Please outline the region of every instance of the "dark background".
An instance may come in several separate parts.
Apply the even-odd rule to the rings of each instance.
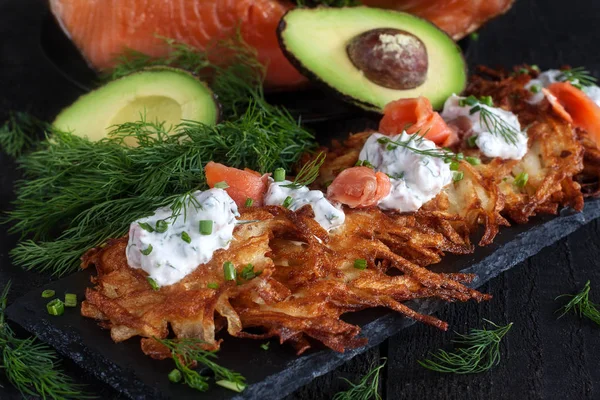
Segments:
[[[600,225],[595,221],[483,286],[482,290],[495,296],[491,301],[481,304],[454,304],[445,306],[439,316],[459,333],[482,325],[482,317],[503,324],[514,321],[514,325],[502,345],[502,363],[491,371],[477,375],[458,376],[437,374],[422,368],[415,362],[439,347],[449,348],[453,332],[444,333],[423,325],[415,325],[329,374],[318,378],[285,400],[329,399],[338,391],[348,387],[339,377],[358,380],[379,357],[388,357],[388,363],[382,375],[382,394],[385,399],[600,399],[600,328],[570,315],[558,320],[555,311],[562,303],[553,299],[559,294],[577,292],[589,278],[592,282],[592,298],[600,303]],[[600,76],[600,2],[596,0],[517,0],[513,10],[482,28],[478,42],[471,43],[468,62],[473,66],[479,64],[512,66],[523,62],[537,64],[543,69],[565,65],[586,66],[595,76]],[[4,120],[9,110],[28,111],[41,118],[50,119],[81,92],[70,85],[45,57],[40,44],[41,25],[46,11],[45,2],[38,0],[0,0],[0,119]],[[12,299],[51,280],[48,276],[24,272],[11,265],[7,254],[17,239],[6,235],[0,227],[0,287],[12,280]],[[18,175],[12,160],[0,153],[0,210],[8,209],[13,196],[12,185]],[[91,384],[90,389],[105,398],[117,398],[118,394],[102,384],[80,374],[69,361],[65,360],[65,369],[79,381]],[[19,399],[19,394],[0,378],[0,399]]]

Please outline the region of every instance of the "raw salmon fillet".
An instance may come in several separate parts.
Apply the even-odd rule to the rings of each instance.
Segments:
[[[513,4],[515,0],[362,0],[362,3],[368,6],[404,11],[419,16],[432,22],[447,33],[454,39],[457,40],[476,30],[489,20],[497,16],[506,12]]]
[[[116,57],[128,48],[156,57],[168,54],[168,47],[157,35],[173,39],[201,49],[212,41],[232,37],[239,27],[243,40],[257,49],[259,59],[267,68],[266,85],[272,87],[289,87],[304,82],[305,78],[288,62],[278,45],[276,29],[280,19],[287,10],[293,7],[291,3],[274,0],[50,0],[51,10],[65,32],[71,38],[94,69],[103,70],[114,66]]]

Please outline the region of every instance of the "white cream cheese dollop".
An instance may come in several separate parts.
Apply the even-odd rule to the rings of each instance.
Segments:
[[[239,213],[235,203],[225,190],[215,188],[205,191],[197,191],[192,194],[193,198],[184,200],[184,210],[175,218],[171,207],[158,208],[153,215],[133,222],[130,226],[126,255],[129,266],[142,269],[160,286],[171,285],[181,280],[199,266],[211,260],[214,252],[219,249],[226,249],[233,238],[233,233]],[[202,220],[212,221],[212,230],[210,234],[201,234],[199,225]]]
[[[269,178],[269,187],[264,199],[264,205],[277,205],[282,206],[289,196],[292,202],[287,206],[290,210],[295,211],[307,204],[311,206],[315,215],[315,219],[325,230],[329,231],[342,225],[345,220],[345,214],[342,209],[335,206],[325,198],[324,193],[318,190],[311,190],[305,186],[299,186],[298,188],[288,187],[293,182],[286,180],[277,183],[271,178]]]
[[[394,146],[391,142],[380,143],[379,138],[386,138],[393,142],[407,142],[413,136],[404,133],[390,137],[376,132],[370,136],[364,145],[359,156],[359,160],[368,161],[376,170],[387,174],[390,178],[392,186],[390,193],[379,202],[378,206],[383,209],[407,212],[417,211],[423,204],[432,199],[447,185],[452,181],[452,172],[448,164],[441,158],[419,154],[402,146]],[[425,138],[417,140],[413,138],[410,143],[411,147],[421,150],[432,150],[437,149],[436,144]]]
[[[466,105],[461,107],[460,102],[464,97],[457,96],[453,94],[445,102],[443,111],[441,115],[446,122],[450,122],[460,117],[464,117],[470,120],[472,127],[472,134],[477,136],[475,142],[477,146],[483,154],[489,157],[498,157],[504,159],[511,159],[520,160],[526,154],[528,139],[526,133],[522,131],[517,116],[513,113],[497,107],[492,107],[477,102],[476,106],[486,109],[490,113],[494,115],[494,119],[503,125],[501,127],[495,126],[493,122],[486,123],[482,120],[480,111],[470,113],[474,106]],[[508,142],[497,130],[499,129],[507,129],[514,132],[514,143]],[[496,131],[489,132],[495,128]]]

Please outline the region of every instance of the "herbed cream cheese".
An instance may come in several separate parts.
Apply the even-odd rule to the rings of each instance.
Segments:
[[[465,98],[454,94],[446,100],[441,116],[445,121],[450,123],[460,117],[468,118],[471,123],[471,134],[476,137],[475,143],[486,157],[498,157],[504,159],[511,159],[520,160],[526,154],[528,139],[526,133],[522,131],[518,118],[514,113],[500,108],[487,105],[479,102],[473,105],[464,104]]]
[[[453,175],[449,165],[443,158],[426,155],[428,151],[438,152],[440,149],[430,140],[423,138],[417,138],[403,132],[402,134],[391,136],[375,133],[368,138],[360,152],[359,159],[363,161],[368,161],[376,170],[387,174],[390,178],[392,186],[390,193],[378,203],[378,207],[387,210],[397,210],[403,212],[417,211],[423,204],[432,199],[447,185],[451,183]],[[410,140],[408,146],[394,145],[394,143],[406,143]]]
[[[579,81],[575,79],[568,80],[563,71],[554,69],[550,69],[539,74],[537,78],[530,80],[524,87],[532,93],[531,98],[527,101],[531,104],[537,104],[543,100],[545,96],[541,89],[546,88],[553,83],[569,81],[575,85],[579,85]],[[596,85],[582,85],[581,89],[590,99],[600,107],[600,88]]]
[[[271,178],[269,178],[269,187],[267,192],[264,197],[264,204],[283,206],[293,211],[295,211],[307,204],[311,206],[315,215],[315,219],[325,230],[329,231],[343,225],[345,218],[345,214],[342,209],[333,205],[330,201],[326,199],[324,193],[318,190],[311,190],[305,186],[293,186],[293,182],[286,180],[280,182],[276,182]]]
[[[128,264],[133,268],[144,269],[159,287],[176,283],[195,270],[198,266],[211,260],[215,251],[219,249],[227,249],[232,239],[238,213],[237,206],[225,190],[215,188],[205,191],[197,191],[184,199],[181,211],[176,216],[170,207],[158,208],[152,216],[137,220],[130,225],[129,238],[126,253]],[[210,225],[210,231],[206,228]]]

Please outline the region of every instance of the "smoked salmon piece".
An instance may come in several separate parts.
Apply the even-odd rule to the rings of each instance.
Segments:
[[[385,174],[381,172],[375,172],[372,168],[359,166],[345,169],[338,175],[329,186],[327,192],[327,197],[331,200],[347,205],[352,208],[372,207],[389,194],[391,189],[391,183],[389,177]]]
[[[364,5],[407,12],[419,16],[432,22],[451,36],[454,40],[458,40],[476,30],[489,20],[508,11],[514,2],[514,0],[361,0]]]
[[[550,85],[545,89],[553,96],[546,96],[555,111],[559,115],[577,127],[586,131],[599,147],[600,145],[600,107],[581,90],[566,82],[558,82]]]
[[[239,207],[244,206],[248,198],[253,199],[253,206],[262,206],[264,194],[266,193],[268,186],[268,174],[261,175],[257,172],[248,169],[242,170],[210,161],[205,167],[205,173],[208,186],[212,189],[218,182],[225,182],[229,186],[225,189],[229,195]]]
[[[401,99],[388,103],[384,109],[384,116],[380,122],[379,129],[380,132],[387,135],[394,135],[402,133],[404,130],[408,134],[416,134],[423,135],[428,139],[441,146],[450,146],[457,136],[455,132],[449,127],[438,113],[433,111],[431,104],[427,98],[423,97],[417,98]]]
[[[281,51],[276,34],[276,29],[282,15],[293,6],[291,2],[272,0],[50,0],[51,10],[63,29],[95,69],[104,70],[114,66],[116,57],[128,48],[155,57],[166,56],[170,49],[159,35],[201,49],[210,43],[235,36],[239,27],[242,38],[258,51],[259,61],[267,66],[266,85],[272,87],[292,87],[304,82],[305,78],[290,64]]]

